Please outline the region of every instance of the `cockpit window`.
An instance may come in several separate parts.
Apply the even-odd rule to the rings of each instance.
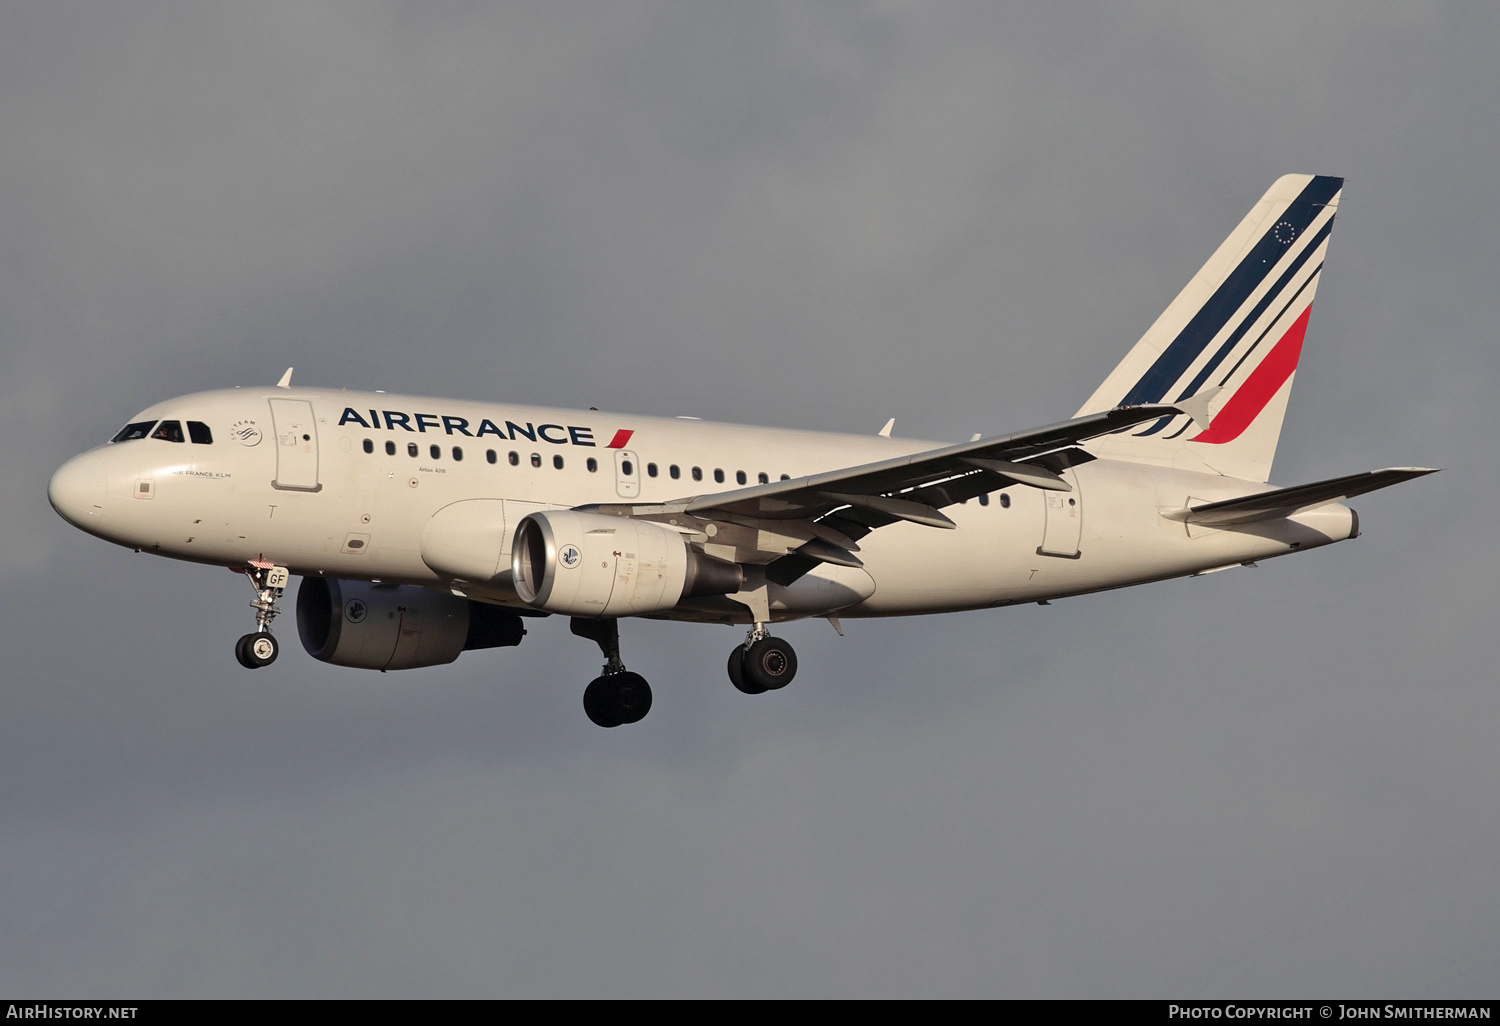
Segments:
[[[156,421],[146,421],[127,424],[111,439],[111,443],[142,439],[147,437]]]
[[[181,422],[174,420],[168,420],[160,423],[156,430],[151,434],[151,438],[169,441],[182,444],[185,440]]]
[[[194,421],[188,421],[187,426],[191,441],[195,444],[212,444],[213,440],[211,431],[207,425],[202,422]]]

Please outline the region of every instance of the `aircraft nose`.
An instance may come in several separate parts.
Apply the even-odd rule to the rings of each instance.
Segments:
[[[54,473],[49,484],[48,497],[53,507],[65,520],[81,528],[97,527],[102,516],[106,487],[106,474],[104,461],[95,454],[85,453],[68,461]]]

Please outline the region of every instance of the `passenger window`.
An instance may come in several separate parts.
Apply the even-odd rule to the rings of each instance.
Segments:
[[[497,453],[492,449],[486,451],[486,458],[488,463],[493,464],[497,463]]]
[[[736,472],[736,480],[738,484],[743,485],[747,484],[747,474],[742,470]]]
[[[978,501],[981,506],[989,506],[989,495],[986,493],[978,496]]]
[[[431,460],[439,460],[441,457],[441,450],[440,446],[436,444],[432,444],[429,449]]]
[[[455,462],[463,460],[463,452],[461,447],[454,446],[452,450],[452,457]]]
[[[564,468],[564,458],[560,455],[554,455],[552,463],[553,461],[554,468],[560,470]]]
[[[397,449],[396,444],[392,441],[388,440],[385,444],[385,450],[386,454],[392,456],[396,455]]]
[[[658,476],[658,466],[654,463],[648,463],[646,468],[648,476],[654,478]]]
[[[598,464],[596,459],[590,456],[586,461],[586,468],[591,473],[597,472],[598,468]]]
[[[716,468],[713,473],[714,479],[716,483],[724,483],[724,471],[720,468]]]
[[[769,484],[769,478],[768,474],[764,472],[760,472],[758,475],[758,482],[761,484]]]
[[[532,453],[530,459],[530,463],[533,468],[540,468],[542,465],[542,459],[539,453]]]
[[[702,468],[694,466],[691,471],[691,476],[694,481],[701,481],[703,477]]]
[[[178,443],[183,443],[185,439],[180,421],[169,420],[162,422],[152,434],[152,438]]]
[[[374,449],[373,441],[369,438],[363,439],[362,447],[364,452],[368,454],[373,453]]]
[[[195,444],[212,444],[213,440],[211,431],[205,423],[196,421],[188,421],[187,425],[191,441]]]
[[[623,476],[629,477],[633,476],[635,469],[632,461],[628,460],[623,460],[620,464],[620,469]]]
[[[671,479],[676,480],[680,478],[680,470],[679,466],[674,464],[669,466],[669,475]]]
[[[112,443],[146,438],[155,424],[155,421],[129,423],[123,428],[111,439]]]
[[[999,498],[1000,506],[1003,508],[1009,508],[1011,504],[1010,494],[1002,492]]]
[[[414,442],[409,442],[407,446],[408,456],[415,459],[418,455],[418,445]]]
[[[520,462],[518,453],[512,450],[508,455],[508,463],[513,466],[518,466]]]
[[[784,481],[790,480],[790,476],[784,473],[779,476],[779,480]]]

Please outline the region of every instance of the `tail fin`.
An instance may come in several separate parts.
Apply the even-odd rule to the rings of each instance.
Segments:
[[[1262,482],[1268,479],[1312,303],[1322,268],[1344,179],[1326,176],[1290,175],[1279,178],[1079,411],[1079,416],[1123,405],[1187,402],[1192,414],[1180,414],[1089,442],[1086,447],[1098,456],[1199,469]]]

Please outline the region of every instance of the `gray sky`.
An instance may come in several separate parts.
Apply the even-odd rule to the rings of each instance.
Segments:
[[[1500,15],[1484,4],[1044,5],[1009,12],[994,4],[297,4],[0,5],[0,520],[0,992],[75,996],[820,995],[1494,997],[1500,956],[1500,696],[1495,672],[1497,295]],[[557,618],[536,623],[520,648],[384,676],[316,664],[294,644],[271,670],[245,674],[230,649],[252,622],[241,578],[116,549],[69,528],[45,503],[50,471],[152,402],[197,389],[272,382],[291,364],[299,382],[871,432],[894,415],[898,434],[956,440],[1069,416],[1276,176],[1291,171],[1345,175],[1348,183],[1272,481],[1284,485],[1386,465],[1443,465],[1445,474],[1361,499],[1362,540],[1252,569],[1021,609],[930,618],[787,626],[803,670],[786,692],[747,699],[723,679],[736,628],[628,623],[625,660],[652,681],[657,704],[640,726],[601,732],[579,705],[599,654]]]

